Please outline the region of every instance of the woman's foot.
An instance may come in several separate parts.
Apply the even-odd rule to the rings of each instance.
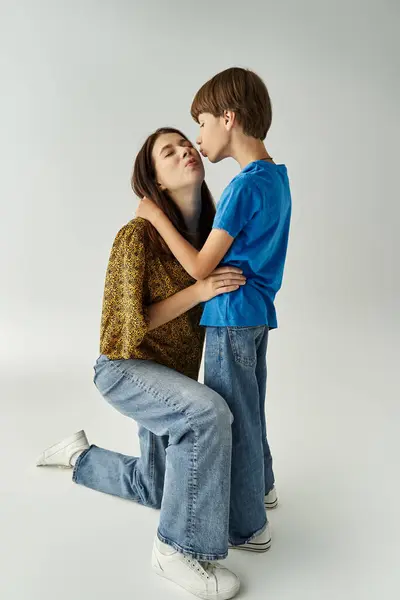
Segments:
[[[210,563],[196,560],[175,550],[174,548],[160,541],[157,535],[154,543],[152,555],[152,566],[156,573],[162,577],[170,580],[195,595],[204,599],[227,600],[234,597],[239,590],[240,586],[239,578],[229,570],[223,567],[218,563],[214,562]]]
[[[36,466],[54,466],[66,468],[72,468],[81,452],[89,448],[89,444],[85,432],[82,430],[45,450],[40,456],[36,462]]]

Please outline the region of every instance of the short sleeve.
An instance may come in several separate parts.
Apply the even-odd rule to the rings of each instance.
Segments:
[[[149,320],[144,301],[144,289],[146,258],[144,238],[145,232],[143,221],[134,219],[117,234],[111,252],[106,275],[101,325],[101,353],[106,355],[110,358],[130,358],[134,349],[140,345],[149,329]]]
[[[234,239],[243,230],[248,223],[260,209],[261,205],[261,199],[259,190],[249,182],[247,185],[244,177],[233,181],[223,192],[220,200],[217,205],[217,209],[213,225],[214,229],[222,229],[228,232]]]

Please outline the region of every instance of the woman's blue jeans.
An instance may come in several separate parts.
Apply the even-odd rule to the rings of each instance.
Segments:
[[[115,409],[139,423],[141,457],[131,457],[93,446],[81,454],[76,463],[73,474],[74,481],[93,489],[136,501],[147,506],[161,508],[158,537],[180,551],[200,560],[213,560],[225,558],[228,551],[228,541],[232,438],[232,415],[225,401],[219,394],[202,384],[156,362],[136,359],[122,360],[110,360],[102,354],[96,362],[94,381],[102,395]]]

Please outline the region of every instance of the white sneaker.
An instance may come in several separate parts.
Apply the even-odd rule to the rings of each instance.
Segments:
[[[210,563],[197,560],[179,552],[170,546],[160,541],[156,535],[153,547],[152,556],[152,567],[157,574],[175,583],[189,592],[199,597],[204,599],[227,600],[235,596],[240,587],[240,582],[238,577],[234,573],[215,562]]]
[[[229,545],[229,549],[236,549],[243,550],[260,553],[265,552],[269,550],[271,546],[271,536],[270,531],[268,523],[267,526],[263,533],[254,538],[250,541],[240,545]]]
[[[266,509],[270,510],[276,508],[278,504],[278,499],[276,489],[274,486],[271,491],[264,497],[264,504]]]
[[[74,454],[89,448],[89,444],[85,432],[82,430],[50,447],[43,452],[37,460],[36,466],[54,466],[66,468],[72,468],[71,458],[72,458]]]

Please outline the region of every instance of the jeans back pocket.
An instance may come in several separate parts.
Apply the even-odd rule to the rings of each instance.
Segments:
[[[265,326],[257,326],[253,327],[227,327],[230,342],[233,354],[236,362],[244,366],[251,367],[255,367],[257,360],[257,345],[256,341]]]

